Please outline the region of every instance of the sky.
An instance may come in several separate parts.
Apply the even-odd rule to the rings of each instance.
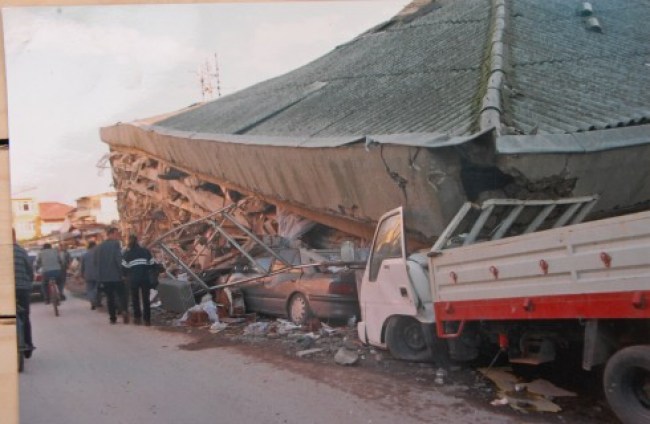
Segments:
[[[217,56],[222,96],[292,70],[313,60],[399,12],[410,0],[385,0],[381,1],[362,1],[163,5],[12,8],[3,9],[7,74],[12,197],[33,197],[39,202],[56,201],[73,205],[78,197],[112,191],[110,169],[100,169],[97,165],[108,152],[108,146],[99,139],[99,128],[178,110],[203,100],[198,72],[200,67]]]

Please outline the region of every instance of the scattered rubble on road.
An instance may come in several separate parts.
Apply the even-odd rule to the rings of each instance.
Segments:
[[[222,317],[216,323],[207,322],[202,326],[175,325],[183,314],[167,312],[157,304],[152,309],[152,328],[161,331],[181,332],[192,336],[193,342],[178,347],[185,350],[198,350],[223,347],[230,347],[238,350],[244,355],[259,356],[261,361],[267,359],[269,355],[289,361],[308,362],[323,367],[337,367],[387,375],[396,381],[402,381],[430,390],[435,390],[463,400],[476,408],[490,407],[490,403],[499,397],[500,386],[491,379],[496,368],[491,369],[489,379],[473,368],[454,365],[445,370],[442,384],[438,383],[439,367],[430,363],[413,363],[396,360],[387,352],[363,345],[357,338],[356,329],[344,323],[334,323],[320,322],[320,329],[313,331],[314,324],[298,326],[284,319],[271,319],[260,315],[236,318]],[[525,384],[527,392],[550,398],[562,408],[561,412],[553,413],[553,421],[581,424],[602,424],[616,422],[598,393],[590,392],[591,387],[581,390],[577,396],[572,392],[557,387],[544,380],[536,379],[526,382],[512,375],[503,379],[512,386],[505,386],[507,390],[514,390],[515,385]],[[547,412],[529,409],[525,419],[527,423],[548,423]],[[357,359],[353,366],[337,364],[335,357],[341,349]],[[522,417],[522,411],[508,408],[499,408],[500,413]],[[84,289],[82,285],[73,285],[68,282],[68,289],[81,297]],[[512,406],[508,399],[497,402]],[[105,309],[99,308],[98,312],[105,313]]]
[[[509,367],[503,367],[499,368],[483,368],[477,369],[480,373],[489,379],[497,386],[498,390],[497,395],[499,397],[491,402],[492,406],[508,405],[514,409],[525,413],[533,411],[542,412],[559,412],[563,409],[552,400],[556,397],[575,397],[576,393],[568,391],[558,387],[546,380],[541,379],[537,379],[530,382],[523,382],[520,377],[517,377]]]
[[[343,365],[353,365],[359,362],[360,356],[356,351],[350,350],[345,347],[339,348],[334,357],[334,361],[338,364]]]

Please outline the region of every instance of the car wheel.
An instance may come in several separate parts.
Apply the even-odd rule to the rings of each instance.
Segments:
[[[289,318],[292,322],[298,325],[302,325],[306,324],[311,315],[309,304],[306,298],[303,294],[297,293],[291,297],[288,307],[288,312]]]
[[[604,373],[604,389],[609,404],[614,412],[624,424],[650,422],[650,346],[631,346],[616,352],[608,361]]]
[[[424,336],[421,323],[411,317],[398,316],[390,318],[386,327],[386,342],[392,356],[401,360],[420,362],[429,361],[433,361],[433,356]]]

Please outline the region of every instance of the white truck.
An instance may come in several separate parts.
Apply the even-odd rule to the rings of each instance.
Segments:
[[[568,345],[582,348],[582,367],[587,370],[604,363],[604,388],[610,406],[624,423],[650,423],[650,211],[582,223],[597,197],[548,201],[489,200],[481,206],[465,204],[430,250],[409,255],[404,236],[402,208],[386,213],[378,223],[366,269],[359,288],[361,319],[357,326],[359,338],[367,344],[389,349],[395,358],[417,361],[473,360],[480,353],[506,353],[510,362],[534,365],[554,360]]]

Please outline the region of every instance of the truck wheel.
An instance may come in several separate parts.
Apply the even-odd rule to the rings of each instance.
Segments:
[[[632,346],[619,351],[612,356],[607,363],[604,373],[604,388],[607,399],[613,411],[624,424],[650,422],[650,346]]]
[[[386,328],[386,342],[392,356],[397,359],[418,362],[428,362],[433,360],[432,355],[423,333],[421,323],[415,319],[410,317],[397,316],[389,319]]]

